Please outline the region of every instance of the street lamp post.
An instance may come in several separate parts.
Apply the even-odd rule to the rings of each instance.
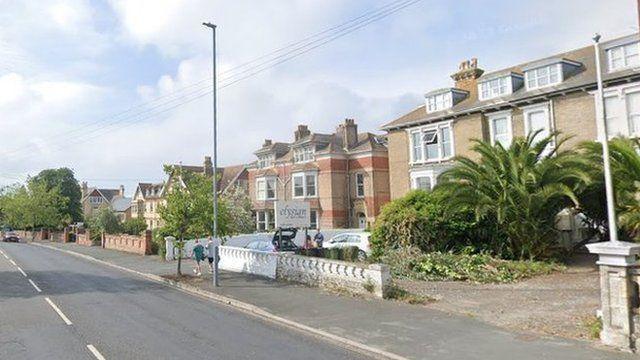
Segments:
[[[608,134],[606,120],[606,113],[604,95],[599,45],[600,35],[596,34],[593,38],[594,42],[594,46],[597,77],[597,86],[599,109],[597,118],[600,123],[600,127],[603,132],[602,146],[605,183],[607,209],[610,241],[617,243],[618,239],[615,209],[615,200],[612,179],[608,139]]]
[[[209,251],[213,250],[213,272],[212,276],[213,280],[213,286],[216,287],[219,285],[218,277],[219,273],[218,263],[219,265],[219,252],[217,238],[217,234],[218,226],[217,222],[218,218],[218,202],[217,179],[217,82],[216,59],[216,25],[209,23],[203,23],[204,26],[212,30],[212,59],[213,81],[212,89],[213,98],[213,102],[212,106],[213,110],[213,188],[213,227],[212,231],[213,243],[213,249],[209,249]]]

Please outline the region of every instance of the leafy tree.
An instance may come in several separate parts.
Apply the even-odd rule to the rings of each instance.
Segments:
[[[177,274],[181,276],[181,261],[185,238],[208,236],[212,234],[213,212],[212,204],[213,200],[211,180],[203,175],[190,172],[182,172],[180,168],[166,168],[165,171],[182,180],[175,182],[169,190],[166,199],[166,204],[159,208],[160,216],[164,223],[164,233],[173,235],[176,239],[174,246],[179,250],[177,269]],[[226,222],[227,217],[225,205],[219,203],[218,232],[222,237],[227,231]]]
[[[114,212],[110,208],[106,207],[101,207],[97,212],[97,213],[90,217],[87,222],[90,229],[94,230],[92,233],[98,234],[102,232],[109,234],[116,234],[122,232],[122,225],[119,219]]]
[[[5,223],[13,228],[26,229],[33,229],[41,227],[50,228],[59,228],[68,218],[59,212],[59,204],[65,204],[67,200],[65,197],[61,196],[57,188],[47,189],[45,185],[39,182],[32,183],[30,182],[28,186],[16,185],[5,188],[0,195],[0,205],[2,208],[1,212]]]
[[[132,218],[125,220],[122,224],[122,231],[127,234],[134,235],[138,235],[147,229],[147,224],[143,218]]]
[[[76,179],[72,170],[68,168],[59,168],[57,169],[49,169],[43,170],[37,175],[29,180],[29,184],[42,183],[47,191],[54,189],[58,189],[59,194],[67,200],[58,204],[58,211],[62,214],[63,218],[68,219],[68,223],[73,222],[78,222],[82,221],[81,189]]]
[[[637,139],[615,138],[609,141],[609,149],[617,217],[620,225],[620,237],[624,239],[632,239],[640,242],[640,204],[638,196],[640,192],[640,156],[637,151],[640,147],[640,143]],[[581,196],[581,205],[593,229],[604,229],[605,231],[598,232],[602,240],[606,239],[608,232],[608,227],[604,181],[602,153],[602,145],[598,142],[593,141],[582,143],[580,148],[588,160],[588,168],[591,178],[591,183]]]
[[[227,235],[233,235],[251,233],[255,230],[255,224],[252,212],[252,205],[251,200],[244,188],[240,186],[234,186],[220,196],[220,198],[227,212],[226,216],[228,217],[226,224],[228,224]]]
[[[472,148],[479,156],[479,160],[475,161],[467,157],[457,157],[454,167],[442,174],[438,189],[447,193],[449,206],[453,209],[472,209],[478,219],[487,219],[494,222],[506,236],[506,252],[503,256],[522,259],[534,259],[551,257],[557,250],[557,239],[558,235],[555,225],[557,212],[568,206],[578,205],[578,192],[591,180],[585,169],[585,160],[572,150],[561,150],[566,139],[560,140],[553,146],[556,133],[541,139],[537,131],[524,138],[515,138],[510,147],[506,148],[499,143],[494,146],[486,142],[476,140]]]

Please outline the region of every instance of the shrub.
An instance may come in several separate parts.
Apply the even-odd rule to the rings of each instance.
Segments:
[[[125,220],[122,224],[122,231],[127,234],[132,235],[138,235],[147,229],[147,225],[144,219],[140,218],[130,218],[132,219]]]
[[[447,211],[446,203],[447,199],[439,192],[427,192],[420,190],[415,190],[402,197],[387,204],[382,210],[380,215],[375,224],[371,239],[371,245],[374,259],[380,257],[389,249],[395,249],[405,247],[415,247],[425,252],[459,250],[467,246],[474,246],[477,250],[500,251],[500,235],[495,231],[495,227],[487,221],[477,221],[474,214],[471,210]]]
[[[436,252],[424,254],[419,249],[411,248],[405,248],[388,252],[381,260],[390,266],[392,274],[397,277],[431,281],[466,281],[484,283],[507,283],[539,275],[547,274],[564,269],[562,265],[550,262],[532,261],[514,261],[498,259],[485,253],[463,253],[459,254]]]
[[[336,248],[323,248],[301,249],[297,253],[297,254],[305,256],[317,257],[343,261],[356,262],[358,257],[359,248],[354,246],[348,246],[350,247]]]

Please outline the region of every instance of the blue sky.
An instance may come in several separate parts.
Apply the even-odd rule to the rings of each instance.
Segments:
[[[111,126],[112,116],[140,103],[173,93],[177,89],[210,77],[210,33],[200,25],[203,20],[219,24],[219,64],[222,71],[391,2],[387,1],[289,0],[244,1],[94,0],[44,0],[36,2],[0,0],[0,121],[3,136],[0,145],[0,184],[10,183],[48,167],[68,166],[74,169],[78,177],[95,185],[115,187],[122,182],[130,194],[136,181],[161,181],[163,163],[199,164],[210,151],[210,96],[147,119],[131,116]],[[330,132],[345,117],[355,118],[361,130],[375,132],[380,125],[420,105],[424,91],[452,84],[449,77],[460,61],[477,56],[480,67],[489,71],[589,44],[593,32],[601,32],[606,39],[633,33],[637,27],[635,0],[494,1],[469,1],[422,0],[410,7],[286,63],[220,91],[220,163],[224,165],[253,161],[253,152],[265,138],[288,142],[297,124],[307,123],[313,131]]]

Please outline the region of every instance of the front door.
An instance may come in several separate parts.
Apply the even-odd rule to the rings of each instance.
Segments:
[[[361,229],[365,229],[367,224],[366,217],[363,213],[359,213],[358,216],[358,227]]]

